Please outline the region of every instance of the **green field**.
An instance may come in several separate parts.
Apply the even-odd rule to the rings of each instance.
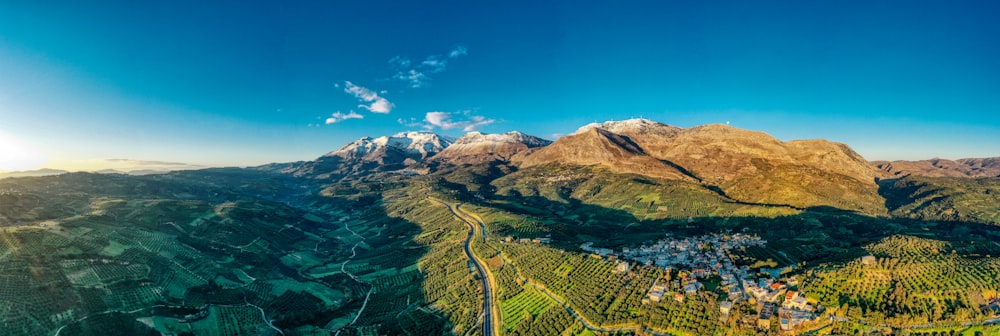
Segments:
[[[503,326],[505,330],[513,330],[519,324],[526,319],[533,319],[556,304],[553,301],[542,293],[530,286],[512,298],[503,301],[500,305],[501,307]]]
[[[140,177],[88,174],[0,180],[0,335],[46,335],[62,328],[61,335],[94,335],[110,329],[137,335],[186,332],[201,335],[269,334],[277,328],[287,335],[478,335],[482,285],[470,268],[463,247],[469,228],[432,197],[454,204],[483,218],[487,239],[472,246],[493,272],[504,335],[584,335],[605,333],[585,328],[583,321],[615,333],[662,333],[674,335],[777,334],[776,330],[758,330],[739,321],[759,308],[744,301],[736,305],[732,318],[720,320],[719,302],[724,299],[719,273],[706,278],[707,290],[658,302],[641,303],[653,282],[668,275],[660,268],[636,264],[627,272],[615,272],[618,260],[594,257],[580,250],[581,242],[618,251],[670,236],[679,238],[737,232],[762,238],[767,245],[729,251],[734,262],[755,272],[765,267],[789,267],[807,296],[825,308],[822,314],[848,320],[829,327],[836,332],[854,334],[857,327],[884,325],[911,333],[995,333],[995,328],[954,328],[955,323],[976,323],[992,316],[984,307],[1000,296],[1000,231],[989,225],[993,181],[910,180],[896,183],[898,200],[928,201],[923,209],[907,201],[892,210],[895,216],[874,216],[827,207],[807,208],[735,202],[718,192],[699,184],[609,173],[593,167],[545,166],[518,171],[500,166],[478,166],[414,176],[387,174],[340,181],[300,180],[286,175],[240,169],[215,169]],[[552,238],[550,245],[506,238]],[[860,264],[863,255],[876,256],[875,265]],[[943,216],[952,204],[957,216]],[[965,189],[983,194],[975,197],[961,193]]]

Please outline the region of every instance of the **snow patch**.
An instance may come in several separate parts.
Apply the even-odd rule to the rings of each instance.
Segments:
[[[648,129],[652,127],[671,127],[671,126],[661,123],[642,118],[636,118],[620,121],[608,121],[601,123],[591,123],[583,126],[570,135],[580,134],[595,128],[602,129],[614,133],[619,133],[630,130],[636,130],[640,131]]]
[[[385,148],[394,148],[402,151],[407,154],[419,155],[425,157],[439,152],[450,145],[456,140],[452,138],[429,132],[424,132],[414,131],[412,132],[403,132],[390,136],[384,136],[376,138],[364,137],[354,141],[335,151],[329,153],[323,156],[339,156],[344,158],[361,157],[374,153]]]

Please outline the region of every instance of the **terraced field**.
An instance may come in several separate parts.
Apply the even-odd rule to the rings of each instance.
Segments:
[[[864,265],[858,260],[839,265],[832,269],[815,271],[803,285],[805,291],[812,294],[824,305],[837,310],[836,314],[867,323],[885,323],[902,328],[920,326],[943,321],[974,321],[991,317],[982,310],[988,299],[994,298],[1000,285],[1000,258],[989,256],[970,257],[957,254],[952,244],[941,241],[909,236],[890,236],[865,248],[878,260],[876,264]]]
[[[507,330],[513,330],[519,324],[527,319],[533,319],[555,305],[553,301],[537,290],[532,287],[528,287],[515,296],[501,302],[503,328]]]

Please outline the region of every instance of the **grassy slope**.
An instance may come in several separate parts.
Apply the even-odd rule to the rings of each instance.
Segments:
[[[73,322],[106,310],[139,311],[112,318],[125,320],[145,316],[175,316],[169,312],[153,312],[152,305],[162,304],[189,306],[182,315],[197,312],[201,305],[245,305],[247,301],[263,308],[273,323],[291,335],[343,328],[347,335],[369,331],[395,335],[405,330],[427,335],[466,331],[474,322],[476,288],[455,239],[460,239],[462,227],[445,210],[421,205],[421,198],[409,196],[403,184],[362,184],[343,188],[347,193],[328,192],[324,197],[309,196],[303,189],[317,188],[272,178],[271,174],[241,170],[197,172],[166,176],[134,177],[116,175],[70,174],[49,178],[5,179],[0,184],[5,202],[0,203],[4,228],[0,235],[0,268],[7,274],[25,275],[0,279],[0,290],[12,295],[1,297],[5,334],[44,334],[63,325],[88,335],[107,319],[90,318]],[[259,319],[244,319],[242,310],[234,309],[213,310],[209,317],[229,324],[194,324],[188,328],[266,328]],[[363,282],[355,281],[342,270],[353,273]],[[419,226],[405,218],[423,221]]]
[[[743,203],[735,201],[699,184],[674,180],[658,179],[632,174],[615,174],[599,168],[589,167],[574,167],[555,165],[544,165],[519,171],[493,181],[492,185],[496,187],[498,198],[513,200],[538,197],[554,202],[593,205],[626,212],[640,220],[713,216],[769,216],[793,214],[800,212],[790,207]]]
[[[964,178],[908,176],[900,179],[886,180],[882,182],[882,194],[886,199],[886,204],[893,215],[901,217],[929,220],[965,221],[996,225],[1000,225],[1000,178],[980,178],[972,179]]]

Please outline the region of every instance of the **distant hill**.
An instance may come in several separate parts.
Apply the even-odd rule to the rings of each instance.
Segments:
[[[104,169],[102,170],[94,171],[94,173],[101,174],[128,174],[127,172],[119,170],[113,169]]]
[[[1000,157],[993,157],[991,158],[971,158],[955,160],[939,159],[938,158],[926,160],[912,161],[873,161],[872,163],[879,169],[893,177],[900,177],[908,175],[915,175],[933,177],[1000,177]]]
[[[894,216],[925,220],[939,220],[964,221],[1000,225],[1000,178],[931,177],[916,175],[910,175],[902,178],[882,180],[884,195],[889,212]]]
[[[4,172],[0,172],[0,179],[18,177],[34,177],[58,175],[69,173],[69,171],[56,169],[50,169],[47,168],[43,169],[27,171]],[[91,173],[102,174],[118,174],[138,176],[146,175],[163,174],[169,173],[169,170],[144,169],[128,170],[128,171],[113,169],[105,169],[101,170],[95,171]]]
[[[55,169],[43,168],[43,169],[24,171],[0,172],[0,179],[6,178],[19,177],[28,177],[45,176],[58,175],[67,173],[67,171]]]
[[[146,169],[139,169],[137,170],[131,170],[126,173],[128,174],[137,176],[148,175],[163,174],[171,172],[169,171],[162,170]]]

